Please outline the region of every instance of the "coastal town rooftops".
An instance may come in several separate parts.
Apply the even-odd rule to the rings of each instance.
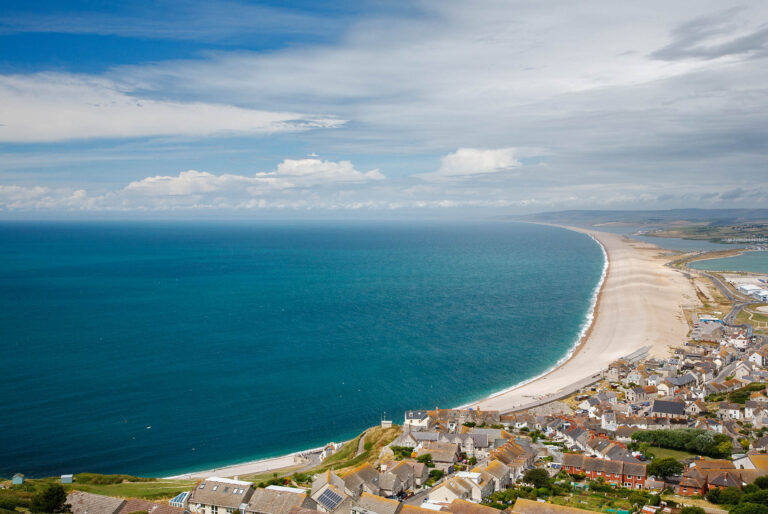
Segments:
[[[293,507],[308,507],[315,504],[307,496],[305,492],[291,488],[257,488],[248,501],[245,511],[249,513],[282,514],[288,514]]]
[[[678,416],[685,416],[685,404],[686,403],[674,400],[654,400],[651,412],[655,414],[662,414]]]
[[[400,502],[393,499],[388,499],[365,492],[364,492],[355,503],[355,507],[366,510],[373,513],[380,514],[395,514],[400,508]]]
[[[499,510],[486,506],[460,499],[455,499],[447,508],[448,511],[454,514],[499,514]]]
[[[129,514],[139,512],[146,512],[149,514],[182,514],[185,509],[157,503],[142,499],[127,499],[120,509],[117,514]]]
[[[221,507],[239,509],[240,505],[247,502],[253,492],[250,482],[216,477],[209,477],[200,483],[192,492],[189,504],[214,505]]]
[[[425,419],[429,416],[427,410],[406,410],[405,413],[405,420],[412,421],[420,421]]]
[[[111,497],[78,491],[72,491],[67,496],[66,503],[70,505],[72,514],[87,514],[91,513],[110,514],[116,514],[125,502],[125,500]]]

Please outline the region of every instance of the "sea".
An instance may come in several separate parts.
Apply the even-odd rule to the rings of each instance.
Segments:
[[[695,261],[689,264],[689,266],[696,269],[712,271],[735,271],[759,273],[768,273],[768,251],[747,251],[739,255],[724,258]]]
[[[401,423],[405,409],[451,408],[475,400],[545,372],[570,352],[587,322],[604,266],[602,247],[586,235],[554,227],[510,222],[236,222],[0,222],[0,477],[20,472],[33,477],[86,472],[165,476],[290,453],[349,438],[386,418]]]

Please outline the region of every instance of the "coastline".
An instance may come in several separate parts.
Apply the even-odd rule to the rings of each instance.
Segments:
[[[604,256],[603,272],[591,298],[591,304],[574,345],[557,363],[543,373],[490,395],[457,408],[476,408],[506,412],[522,410],[553,401],[563,396],[566,391],[575,390],[594,381],[594,375],[601,372],[612,361],[648,349],[654,357],[666,357],[666,351],[672,346],[681,342],[689,329],[681,316],[678,324],[673,321],[680,309],[668,309],[674,304],[695,302],[695,294],[682,274],[664,265],[673,258],[659,256],[662,248],[652,244],[628,239],[621,235],[569,226],[549,225],[582,233],[592,238],[602,249]],[[200,478],[214,476],[228,477],[283,470],[302,465],[294,460],[297,455],[313,450],[306,450],[282,456],[256,460],[228,466],[176,475],[167,479]],[[626,284],[638,283],[646,285],[640,303],[655,304],[659,297],[659,285],[665,285],[662,305],[663,323],[649,323],[642,309],[621,309],[618,318],[611,303],[617,300],[614,288],[626,288]],[[629,340],[622,341],[615,330],[624,321],[627,314],[642,322],[635,324],[637,331]],[[668,336],[668,340],[658,341],[659,335]],[[632,264],[629,270],[623,269],[628,261]]]
[[[488,410],[498,410],[503,413],[528,409],[563,397],[595,381],[611,361],[647,351],[654,357],[664,358],[671,347],[683,341],[689,329],[680,313],[683,304],[696,302],[693,290],[682,274],[664,265],[672,259],[658,255],[662,248],[652,244],[628,239],[621,235],[576,227],[554,225],[561,228],[586,234],[598,242],[606,253],[608,265],[594,307],[592,321],[585,333],[568,354],[547,372],[482,399],[462,406]]]
[[[589,338],[595,323],[596,312],[601,299],[603,289],[610,266],[610,260],[607,252],[602,242],[591,234],[585,234],[598,244],[602,251],[604,260],[603,269],[599,280],[590,299],[590,306],[587,312],[580,328],[579,334],[575,342],[569,349],[566,354],[562,357],[553,365],[542,373],[501,390],[493,393],[481,399],[483,401],[497,397],[527,385],[545,377],[564,365],[576,355],[583,347],[585,343]],[[455,408],[460,409],[468,408],[477,405],[478,401],[473,401],[461,405]],[[546,225],[571,230],[573,228],[565,226],[544,224]]]

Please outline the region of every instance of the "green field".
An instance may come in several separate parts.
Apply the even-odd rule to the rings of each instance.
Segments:
[[[696,457],[696,454],[695,454],[680,450],[668,449],[654,446],[650,446],[648,451],[653,454],[657,458],[664,458],[669,457],[673,458],[677,460],[682,460],[690,458]]]

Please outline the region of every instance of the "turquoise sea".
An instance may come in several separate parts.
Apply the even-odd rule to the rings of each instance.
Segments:
[[[457,406],[546,371],[569,351],[585,321],[604,263],[601,248],[590,237],[558,228],[514,223],[242,223],[14,223],[0,223],[0,413],[0,477],[21,472],[33,477],[86,471],[160,476],[297,451],[353,436],[385,415],[401,423],[404,409]]]
[[[768,273],[768,251],[749,251],[739,255],[725,258],[696,261],[690,263],[690,267],[701,270],[718,271],[739,271],[759,273]]]

